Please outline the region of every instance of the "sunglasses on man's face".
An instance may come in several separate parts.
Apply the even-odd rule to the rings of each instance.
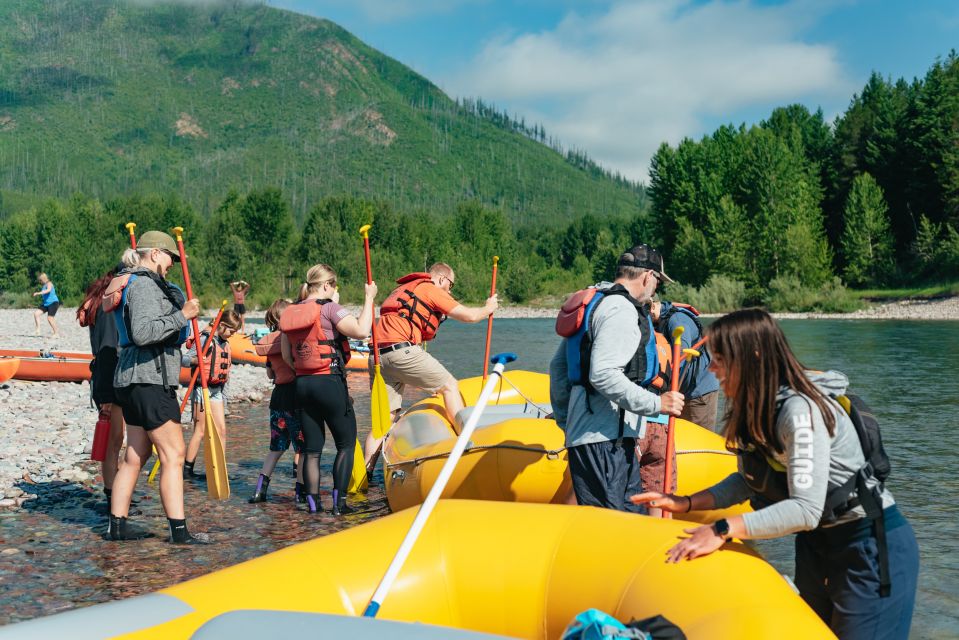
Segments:
[[[454,287],[455,283],[456,282],[448,277],[444,276],[444,277],[449,283],[449,290],[452,291]]]

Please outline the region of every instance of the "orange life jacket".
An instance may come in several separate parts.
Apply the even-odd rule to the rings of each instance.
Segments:
[[[383,302],[380,309],[381,315],[393,313],[405,319],[417,328],[422,335],[422,340],[426,342],[433,339],[441,323],[446,320],[446,316],[431,307],[423,300],[414,294],[418,286],[432,281],[430,274],[425,272],[415,272],[399,278],[396,282],[401,285],[408,285],[396,288]]]
[[[280,318],[279,329],[289,337],[297,376],[338,374],[345,375],[346,365],[351,356],[348,337],[340,335],[333,327],[334,339],[328,339],[321,325],[321,308],[331,300],[309,299],[286,307]]]
[[[273,380],[276,385],[286,384],[294,381],[296,376],[295,372],[286,362],[282,357],[281,340],[282,332],[278,331],[274,331],[263,337],[259,341],[255,346],[256,353],[267,357],[267,367],[271,369],[274,375]]]
[[[224,341],[214,338],[206,347],[203,361],[208,385],[222,385],[227,382],[232,363],[230,346],[228,341]],[[194,336],[190,336],[185,344],[188,349],[194,348],[195,344]],[[208,331],[202,331],[201,336],[201,345],[207,342]]]

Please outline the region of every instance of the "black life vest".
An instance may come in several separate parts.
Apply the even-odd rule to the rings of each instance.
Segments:
[[[855,507],[862,506],[868,519],[873,521],[879,554],[880,572],[880,597],[887,597],[891,591],[881,494],[885,481],[891,473],[891,464],[883,446],[879,424],[873,412],[859,396],[848,394],[832,397],[848,415],[858,437],[865,459],[864,465],[844,484],[828,491],[819,527],[832,523]],[[754,494],[750,501],[753,508],[758,509],[790,498],[786,469],[768,452],[756,445],[751,444],[741,448],[732,448],[740,457],[743,478]],[[868,482],[872,477],[879,481],[877,486],[869,487]],[[846,498],[854,487],[857,495],[851,499]]]
[[[652,386],[660,372],[660,357],[654,337],[655,333],[648,306],[635,300],[622,285],[617,284],[603,291],[593,287],[578,291],[568,297],[557,316],[556,325],[557,334],[567,339],[566,347],[568,378],[571,384],[591,389],[589,378],[592,344],[593,340],[589,330],[592,314],[602,301],[610,296],[623,296],[636,308],[641,339],[638,347],[623,371],[629,380],[654,392],[660,388]]]

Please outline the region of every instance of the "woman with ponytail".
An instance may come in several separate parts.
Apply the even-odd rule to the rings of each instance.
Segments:
[[[365,284],[365,300],[359,317],[355,317],[338,304],[337,277],[332,267],[318,263],[309,269],[297,303],[288,306],[280,316],[281,350],[283,358],[295,371],[295,405],[299,411],[302,431],[305,438],[305,460],[302,461],[309,513],[317,513],[320,509],[320,457],[325,441],[324,423],[328,426],[335,442],[337,451],[333,467],[333,495],[332,514],[337,515],[353,511],[346,504],[346,494],[352,472],[357,433],[355,416],[346,382],[346,365],[350,352],[348,338],[365,339],[369,334],[373,319],[373,305],[377,290],[376,283]]]

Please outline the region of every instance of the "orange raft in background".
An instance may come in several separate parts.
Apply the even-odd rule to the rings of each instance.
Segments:
[[[228,339],[231,350],[231,359],[234,364],[247,364],[266,367],[267,357],[256,353],[255,344],[251,336],[243,333],[236,333]],[[361,351],[354,347],[351,351],[351,357],[347,365],[347,370],[354,371],[367,371],[368,365],[368,352]]]
[[[0,359],[0,383],[5,382],[14,376],[20,364],[19,358],[8,357]]]
[[[94,357],[90,353],[57,351],[41,353],[37,350],[21,350],[9,349],[0,351],[0,363],[4,363],[14,359],[19,360],[19,364],[11,378],[27,381],[81,382],[90,380],[91,376],[90,364]],[[183,385],[189,383],[191,371],[187,368],[181,368],[179,380]],[[0,364],[0,380],[5,380],[2,375],[4,365]]]

